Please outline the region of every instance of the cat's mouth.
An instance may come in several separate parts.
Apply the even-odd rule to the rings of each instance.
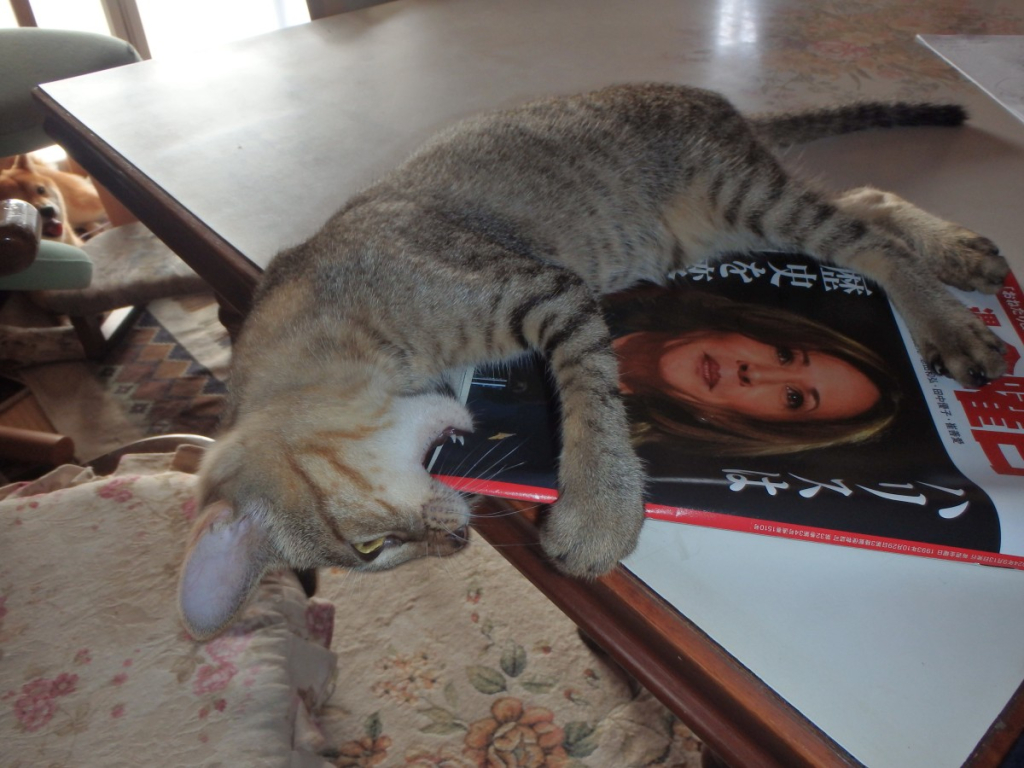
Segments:
[[[471,432],[452,426],[447,426],[431,441],[424,453],[422,462],[424,466],[428,465],[435,454],[436,450],[445,445],[450,443],[455,444],[464,445],[466,436]]]

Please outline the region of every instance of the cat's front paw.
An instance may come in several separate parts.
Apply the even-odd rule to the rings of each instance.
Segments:
[[[1009,266],[1005,258],[1000,254],[998,246],[991,240],[963,227],[952,225],[943,239],[943,246],[940,252],[936,254],[933,264],[938,276],[944,283],[963,290],[994,293],[1000,290],[1009,271]]]
[[[552,507],[541,529],[540,544],[557,569],[572,577],[592,579],[611,571],[619,561],[635,549],[644,517],[642,494],[607,494],[603,498],[586,495],[574,496],[565,493]]]

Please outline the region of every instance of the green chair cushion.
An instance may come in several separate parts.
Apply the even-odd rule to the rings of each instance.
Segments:
[[[83,250],[77,247],[58,242],[43,240],[40,244],[36,259],[28,268],[17,273],[0,278],[0,291],[11,291],[67,289],[78,289],[86,287],[91,283],[93,271],[93,262]]]

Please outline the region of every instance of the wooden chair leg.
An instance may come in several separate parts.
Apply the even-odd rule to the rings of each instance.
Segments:
[[[31,464],[43,464],[49,466],[56,466],[73,461],[75,450],[73,439],[66,436],[0,425],[0,458]]]
[[[76,332],[88,359],[98,359],[103,356],[106,348],[106,341],[102,332],[102,317],[94,316],[77,316],[69,318]]]
[[[142,311],[143,307],[125,307],[113,311],[103,316],[72,316],[70,320],[85,351],[86,357],[91,360],[100,360],[117,343],[131,327]]]

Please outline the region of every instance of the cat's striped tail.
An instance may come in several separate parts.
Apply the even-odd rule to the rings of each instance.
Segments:
[[[780,147],[867,129],[915,126],[930,126],[953,127],[963,124],[967,118],[967,113],[961,105],[899,102],[862,102],[843,106],[790,113],[752,115],[749,119],[757,134],[768,144]]]

